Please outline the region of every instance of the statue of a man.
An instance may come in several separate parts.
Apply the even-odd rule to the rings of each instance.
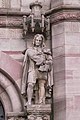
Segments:
[[[31,105],[31,102],[33,94],[33,90],[34,86],[36,83],[37,81],[39,88],[39,103],[44,103],[45,95],[45,86],[48,85],[50,86],[51,79],[50,76],[52,64],[52,58],[51,54],[50,49],[47,49],[44,43],[44,36],[41,34],[37,34],[34,36],[33,43],[33,47],[26,50],[23,64],[23,69],[22,84],[22,94],[24,94],[26,85],[27,85],[27,96],[28,100],[27,104]]]

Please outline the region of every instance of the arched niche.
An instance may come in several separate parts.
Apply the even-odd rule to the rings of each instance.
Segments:
[[[0,102],[0,120],[5,120],[5,113],[3,105],[1,101]]]
[[[24,107],[23,109],[23,103],[19,88],[18,87],[14,80],[4,71],[0,69],[0,100],[3,105],[5,113],[6,114],[9,112],[19,112],[23,111]]]

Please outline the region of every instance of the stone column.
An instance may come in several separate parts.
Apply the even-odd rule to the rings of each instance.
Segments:
[[[52,45],[54,64],[54,89],[53,93],[54,101],[54,120],[79,120],[80,118],[80,112],[79,114],[80,106],[80,16],[79,18],[80,12],[80,2],[77,0],[52,0],[51,6],[52,4],[52,9],[47,13],[50,14],[51,14],[52,34]]]

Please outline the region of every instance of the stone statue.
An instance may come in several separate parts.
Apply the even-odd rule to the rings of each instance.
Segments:
[[[38,89],[39,97],[38,95],[39,100],[38,102],[39,104],[44,103],[45,103],[45,87],[47,86],[51,86],[51,72],[52,62],[52,58],[50,49],[47,49],[44,42],[44,36],[41,34],[37,34],[34,36],[33,43],[33,47],[26,50],[23,64],[23,69],[22,84],[22,91],[21,91],[23,95],[26,91],[26,85],[27,87],[27,96],[28,100],[27,104],[31,105],[31,102],[33,94],[33,89],[35,84],[37,83],[38,85],[39,91]]]

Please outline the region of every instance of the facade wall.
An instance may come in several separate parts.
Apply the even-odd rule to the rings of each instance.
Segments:
[[[65,26],[65,51],[66,55],[65,60],[66,58],[66,65],[65,63],[66,69],[66,92],[67,108],[67,118],[68,120],[73,119],[73,120],[76,119],[76,120],[80,119],[79,111],[80,105],[79,106],[80,96],[80,72],[79,74],[80,68],[80,45],[79,47],[80,39],[80,33],[79,29],[80,23],[78,22],[73,22],[67,23],[66,21]]]
[[[26,48],[30,46],[33,38],[33,35],[28,34],[25,40],[23,37],[23,15],[29,15],[30,11],[29,4],[35,1],[19,0],[0,0],[0,101],[3,105],[5,112],[5,120],[10,120],[17,119],[24,120],[25,115],[24,114],[24,101],[21,95],[21,86],[22,68],[22,63],[24,55],[22,53]],[[44,2],[42,3],[44,7],[43,12],[46,10],[48,10],[50,5],[50,1],[41,0],[38,2]]]
[[[65,40],[64,25],[64,21],[63,23],[59,23],[53,26],[52,27],[52,45],[53,57],[54,65],[53,63],[54,69],[54,84],[53,91],[54,107],[54,120],[62,120],[66,119],[66,87],[65,72],[65,55],[64,57],[65,53]]]
[[[53,55],[54,81],[53,95],[54,103],[53,107],[54,111],[54,120],[79,120],[80,118],[79,109],[80,111],[80,57],[80,15],[80,7],[79,9],[80,4],[79,0],[39,0],[39,2],[42,2],[43,6],[42,12],[46,12],[47,10],[47,14],[50,15],[51,21],[51,35],[52,39],[51,42],[47,41],[47,44],[51,47]],[[22,64],[22,63],[24,55],[22,53],[23,50],[30,46],[33,38],[33,35],[27,34],[27,36],[25,40],[23,37],[23,30],[22,25],[23,21],[22,17],[26,14],[28,16],[30,12],[29,5],[33,0],[28,1],[26,0],[0,0],[0,52],[0,100],[3,104],[4,108],[6,112],[6,116],[12,117],[13,116],[23,115],[24,110],[23,105],[23,101],[20,93],[21,87]],[[14,103],[18,103],[16,107]],[[7,101],[7,104],[4,103]],[[49,10],[50,8],[51,6],[51,10]],[[11,113],[13,112],[14,114]]]
[[[56,0],[52,0],[53,4],[52,5],[52,13],[51,17],[52,25],[52,40],[54,64],[54,90],[53,94],[54,98],[54,120],[78,120],[80,119],[79,110],[80,106],[79,105],[80,97],[79,99],[80,93],[80,82],[79,84],[80,78],[80,64],[79,66],[80,58],[80,48],[79,44],[80,42],[80,23],[78,20],[78,15],[80,12],[78,8],[80,6],[80,2],[76,0],[67,0],[61,1],[57,0],[57,3]],[[60,100],[63,100],[61,103]],[[54,11],[53,9],[54,7]]]

